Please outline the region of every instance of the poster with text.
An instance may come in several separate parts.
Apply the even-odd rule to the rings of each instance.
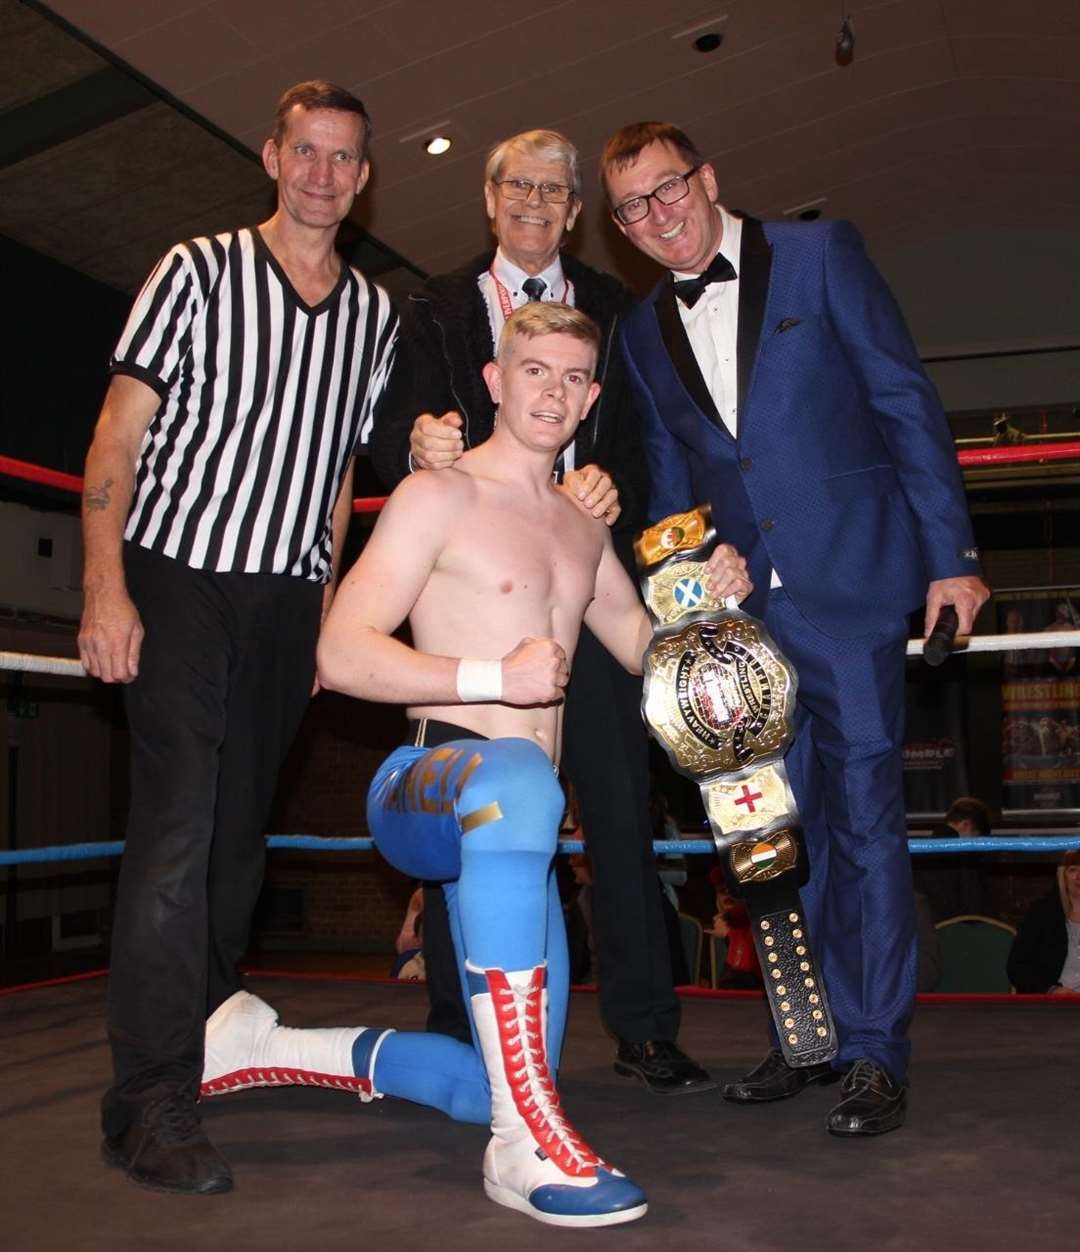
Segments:
[[[1057,810],[1080,809],[1080,649],[1073,647],[1015,649],[1002,653],[1003,759],[1003,807],[1007,810]],[[1037,633],[1080,629],[1080,587],[1008,593],[998,600],[999,626],[1002,633]]]

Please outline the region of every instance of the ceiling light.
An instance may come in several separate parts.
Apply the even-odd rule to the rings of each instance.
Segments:
[[[437,135],[427,138],[424,142],[424,151],[428,154],[434,156],[441,155],[448,151],[452,144],[452,140],[448,137],[443,135]]]
[[[822,196],[782,210],[782,215],[789,218],[794,217],[804,221],[815,221],[822,215],[822,207],[826,202],[826,197]]]
[[[842,19],[841,27],[836,37],[835,46],[835,59],[837,64],[842,67],[846,67],[852,63],[854,55],[855,41],[850,17],[845,14]]]

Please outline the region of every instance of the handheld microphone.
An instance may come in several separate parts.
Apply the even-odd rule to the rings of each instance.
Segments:
[[[951,653],[952,647],[958,628],[958,616],[954,605],[946,605],[941,608],[936,621],[925,642],[923,652],[924,661],[930,666],[936,667],[941,665]]]

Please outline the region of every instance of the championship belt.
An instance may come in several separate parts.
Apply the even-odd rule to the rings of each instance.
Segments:
[[[798,890],[807,877],[808,863],[797,810],[782,757],[792,738],[797,674],[776,648],[762,622],[738,609],[733,598],[723,603],[707,590],[705,566],[718,541],[707,505],[665,519],[641,533],[634,545],[644,598],[655,632],[644,658],[643,716],[676,770],[699,783],[713,837],[735,890],[746,902],[769,1003],[785,1060],[793,1068],[832,1060],[839,1048],[825,990],[815,961]]]

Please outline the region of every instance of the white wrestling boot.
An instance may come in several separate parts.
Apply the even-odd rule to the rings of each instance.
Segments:
[[[370,1028],[291,1028],[279,1026],[277,1013],[261,999],[245,991],[238,991],[216,1009],[206,1024],[204,1070],[199,1093],[203,1098],[256,1087],[299,1085],[354,1091],[364,1102],[381,1097],[372,1084],[375,1059],[383,1039],[393,1031]],[[354,1043],[363,1036],[369,1036],[368,1047],[355,1054]]]
[[[546,967],[508,973],[498,969],[482,970],[467,962],[472,1010],[492,1093],[492,1136],[483,1158],[484,1190],[490,1199],[548,1224],[571,1227],[607,1226],[636,1220],[647,1212],[646,1196],[637,1185],[599,1158],[582,1140],[566,1119],[546,1059]]]

